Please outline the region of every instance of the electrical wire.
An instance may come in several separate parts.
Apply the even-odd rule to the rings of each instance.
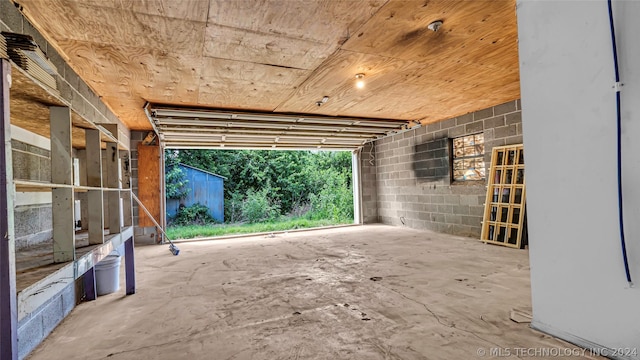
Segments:
[[[611,0],[607,0],[612,44],[613,50],[614,70],[615,74],[616,106],[617,130],[617,175],[619,219],[620,240],[626,278],[630,286],[633,286],[632,278],[630,273],[626,246],[624,222],[623,190],[622,177],[622,141],[621,106],[620,81],[618,60],[614,21]]]

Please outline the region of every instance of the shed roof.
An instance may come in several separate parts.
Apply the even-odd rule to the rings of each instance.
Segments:
[[[227,178],[225,177],[211,172],[198,168],[182,163],[179,163],[179,166],[181,166],[189,168],[195,170],[211,175],[227,180]]]

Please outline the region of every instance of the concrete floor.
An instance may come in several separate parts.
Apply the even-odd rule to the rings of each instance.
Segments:
[[[176,258],[170,254],[167,246],[149,246],[136,248],[137,294],[125,298],[123,281],[119,292],[79,305],[32,355],[30,359],[172,359],[451,359],[490,358],[492,349],[501,347],[502,356],[517,348],[556,349],[567,356],[552,356],[553,359],[577,359],[580,350],[566,343],[530,329],[528,325],[509,320],[510,310],[530,308],[528,252],[483,244],[477,240],[389,226],[373,225],[279,235],[273,238],[260,237],[179,244],[181,252]]]

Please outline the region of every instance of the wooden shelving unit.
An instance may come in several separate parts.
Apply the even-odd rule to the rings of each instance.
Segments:
[[[524,155],[523,144],[506,146],[494,147],[492,151],[490,174],[488,178],[488,186],[481,237],[481,241],[515,248],[523,248],[522,238],[524,231],[525,205],[526,195],[525,178]]]
[[[127,273],[127,294],[134,293],[132,202],[128,161],[130,157],[128,139],[121,139],[117,124],[98,124],[73,111],[70,104],[58,94],[8,60],[1,60],[4,72],[10,72],[13,83],[9,92],[2,96],[11,109],[3,114],[4,134],[10,134],[9,123],[50,139],[51,179],[45,182],[13,178],[11,170],[7,172],[7,192],[51,192],[53,235],[51,240],[22,254],[12,246],[9,250],[9,258],[14,259],[13,266],[16,288],[18,321],[37,309],[71,283],[84,276],[85,290],[84,296],[88,301],[95,298],[95,287],[94,266],[112,251],[125,243],[125,262]],[[74,214],[76,200],[80,200],[81,206],[87,210],[82,220],[83,231],[77,231]],[[15,239],[12,215],[6,223],[10,238]],[[11,166],[11,149],[5,140],[6,165]],[[79,160],[79,167],[74,168],[74,156]]]

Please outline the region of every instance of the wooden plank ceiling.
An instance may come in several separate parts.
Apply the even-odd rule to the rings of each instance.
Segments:
[[[420,121],[430,123],[519,98],[519,81],[515,0],[424,0],[418,1],[396,0],[320,0],[314,1],[284,0],[19,0],[23,12],[66,59],[70,65],[131,129],[141,130],[152,129],[143,109],[146,102],[175,107],[181,106],[252,111]],[[355,73],[364,73],[366,85],[362,90],[354,86]],[[427,24],[442,19],[442,28],[437,32],[427,30]],[[322,107],[315,104],[326,95],[329,99]]]

